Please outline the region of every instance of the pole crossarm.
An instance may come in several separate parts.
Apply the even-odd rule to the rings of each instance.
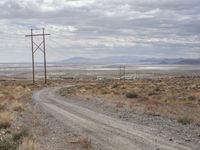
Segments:
[[[25,37],[38,36],[42,36],[45,35],[43,36],[52,35],[50,34],[34,34],[32,35],[25,35]]]

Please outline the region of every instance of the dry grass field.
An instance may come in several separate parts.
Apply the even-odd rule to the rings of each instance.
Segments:
[[[173,79],[152,80],[148,80],[122,81],[99,81],[95,83],[91,84],[83,84],[75,87],[67,88],[63,88],[61,91],[61,95],[68,97],[79,97],[79,98],[87,101],[96,98],[102,99],[106,102],[114,104],[116,108],[123,109],[130,111],[135,111],[146,114],[154,116],[161,116],[166,117],[171,119],[175,119],[179,122],[183,124],[188,124],[192,123],[200,125],[200,79],[184,78],[171,78]]]
[[[111,104],[117,109],[124,110],[130,112],[135,112],[142,113],[153,116],[160,116],[175,119],[182,124],[193,124],[200,125],[200,79],[184,78],[172,78],[174,79],[150,80],[118,81],[114,80],[94,81],[74,81],[70,82],[60,81],[52,81],[44,86],[42,82],[38,82],[34,87],[30,81],[6,81],[0,83],[0,149],[5,150],[13,150],[17,149],[22,150],[35,150],[38,146],[37,140],[34,135],[32,128],[28,125],[19,119],[31,108],[32,91],[41,89],[47,86],[76,85],[76,86],[61,89],[60,93],[64,96],[74,98],[78,98],[84,101],[98,100],[102,100],[106,103]],[[90,142],[84,139],[79,141],[81,145],[87,149],[90,147]]]
[[[22,150],[33,150],[36,145],[34,142],[31,131],[24,125],[22,125],[17,121],[20,115],[21,116],[26,110],[26,104],[31,98],[32,90],[35,89],[31,84],[31,82],[6,81],[5,82],[1,82],[0,87],[0,149],[5,150],[13,150],[17,149]],[[39,84],[38,86],[36,88],[39,88]]]
[[[44,112],[40,111],[40,108],[33,105],[32,98],[33,91],[36,91],[46,87],[56,86],[60,85],[65,84],[65,81],[49,81],[47,85],[44,84],[43,81],[37,81],[34,86],[31,81],[14,81],[6,80],[1,82],[0,83],[0,150],[33,150],[44,149],[48,149],[49,143],[52,143],[52,139],[54,141],[55,137],[60,140],[60,136],[53,130],[48,128],[54,128],[54,125],[48,127],[43,125],[47,124],[45,119],[49,117],[51,119],[49,124],[51,125],[52,118],[45,114]],[[67,142],[61,144],[67,144],[70,146],[75,144],[71,144],[70,141],[71,136],[76,139],[80,138],[80,142],[79,140],[76,142],[77,146],[83,147],[84,149],[88,149],[89,145],[88,141],[80,136],[76,135],[76,136],[71,133],[69,137],[65,135],[66,138],[69,138]],[[48,138],[49,142],[40,141]],[[68,83],[71,81],[66,81]],[[47,134],[49,136],[46,138]]]
[[[19,121],[19,117],[20,117],[24,114],[22,113],[26,113],[26,107],[27,103],[31,101],[32,91],[35,90],[40,89],[44,87],[42,83],[43,82],[38,82],[34,87],[31,82],[32,81],[5,81],[0,83],[0,149],[3,150],[17,150],[15,149],[24,150],[32,150],[36,149],[36,144],[31,131],[27,126]],[[56,83],[54,82],[50,82],[49,85],[55,85]]]

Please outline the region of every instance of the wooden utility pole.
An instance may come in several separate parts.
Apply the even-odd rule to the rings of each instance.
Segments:
[[[138,71],[136,69],[135,79],[138,79]]]
[[[126,68],[124,64],[124,66],[122,65],[120,65],[119,70],[120,68],[119,72],[120,70],[119,75],[121,81],[123,79],[125,82],[126,70],[125,72]],[[124,76],[123,78],[121,77]]]
[[[51,34],[45,34],[45,30],[46,29],[42,28],[42,32],[43,30],[42,34],[34,34],[33,31],[35,30],[31,29],[31,34],[29,35],[25,35],[25,37],[31,37],[31,41],[32,55],[32,66],[33,80],[33,84],[35,84],[35,67],[34,56],[35,52],[39,49],[44,55],[44,66],[45,82],[46,85],[47,81],[47,77],[46,62],[46,45],[45,36],[49,35]],[[34,41],[34,37],[36,36],[42,36],[43,38],[42,42],[40,44],[36,44]],[[34,49],[34,44],[37,47],[35,48]],[[41,49],[42,44],[43,46]]]
[[[32,72],[33,76],[32,74],[33,80],[33,84],[35,84],[35,73],[34,60],[34,50],[33,39],[33,35],[32,37],[33,33],[33,29],[31,29],[31,40],[32,54]]]
[[[46,45],[45,36],[45,30],[43,27],[43,48],[44,52],[43,50],[44,56],[44,65],[45,79],[45,85],[47,82],[47,76],[46,63],[46,47],[45,43]]]
[[[119,72],[120,70],[119,75],[119,79],[121,80],[122,73],[121,64],[119,68],[120,69]]]
[[[124,75],[124,82],[126,79],[126,66],[124,64],[124,73],[123,71]]]

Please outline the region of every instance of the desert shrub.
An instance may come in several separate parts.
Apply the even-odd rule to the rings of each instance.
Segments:
[[[127,92],[126,95],[127,98],[138,98],[138,94],[133,91],[131,92]]]
[[[120,102],[119,101],[116,105],[117,108],[123,108],[125,104],[126,103]]]
[[[105,95],[103,94],[107,94],[107,91],[106,90],[102,90],[101,93],[101,94]]]
[[[0,112],[0,129],[3,128],[7,128],[11,126],[11,116],[9,112],[7,112],[3,111],[5,112]]]
[[[88,149],[88,150],[92,148],[91,139],[87,138],[81,138],[79,141],[82,146],[84,149]]]
[[[188,99],[189,100],[194,101],[192,100],[196,100],[196,97],[194,96],[189,96]]]
[[[185,125],[190,124],[194,121],[190,118],[186,117],[182,117],[177,120],[177,121],[182,124]]]
[[[6,103],[4,102],[0,102],[0,111],[7,109],[6,108]]]
[[[92,88],[92,86],[86,86],[85,89],[87,90],[91,90]]]
[[[124,86],[122,86],[121,89],[126,89],[126,87]]]
[[[121,94],[117,91],[113,91],[111,92],[115,95],[119,95]]]
[[[154,92],[150,92],[149,91],[148,96],[152,96],[157,94]]]
[[[158,88],[157,86],[155,89],[156,92],[159,92],[160,90],[159,86]]]
[[[0,150],[16,150],[17,146],[16,147],[16,143],[13,142],[12,139],[5,139],[1,141],[0,139]]]
[[[145,101],[149,100],[149,98],[144,96],[141,96],[140,99],[140,101]]]
[[[36,147],[34,141],[30,138],[25,137],[25,138],[22,139],[22,143],[19,145],[17,150],[36,150]]]
[[[13,110],[16,111],[20,112],[24,111],[24,104],[22,102],[16,101],[14,102],[13,103]]]
[[[114,86],[113,84],[111,88],[113,89],[118,87],[118,84],[114,84]]]
[[[155,117],[159,116],[161,115],[154,111],[146,111],[145,113],[150,116]]]
[[[17,141],[25,137],[31,137],[31,134],[28,128],[26,127],[22,127],[20,131],[13,134],[13,140],[16,141]]]

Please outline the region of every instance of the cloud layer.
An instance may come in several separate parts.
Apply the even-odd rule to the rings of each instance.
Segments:
[[[1,53],[0,58],[1,62],[10,61],[28,61],[30,58],[30,39],[25,39],[24,35],[30,33],[30,28],[38,28],[45,27],[47,31],[51,33],[51,36],[47,38],[48,56],[49,60],[53,61],[75,56],[96,57],[101,57],[110,55],[123,56],[128,55],[150,57],[200,57],[200,13],[200,0],[111,0],[16,0],[1,0],[0,3],[0,36],[0,49]],[[25,57],[21,58],[22,54]],[[38,54],[38,61],[40,59]]]

